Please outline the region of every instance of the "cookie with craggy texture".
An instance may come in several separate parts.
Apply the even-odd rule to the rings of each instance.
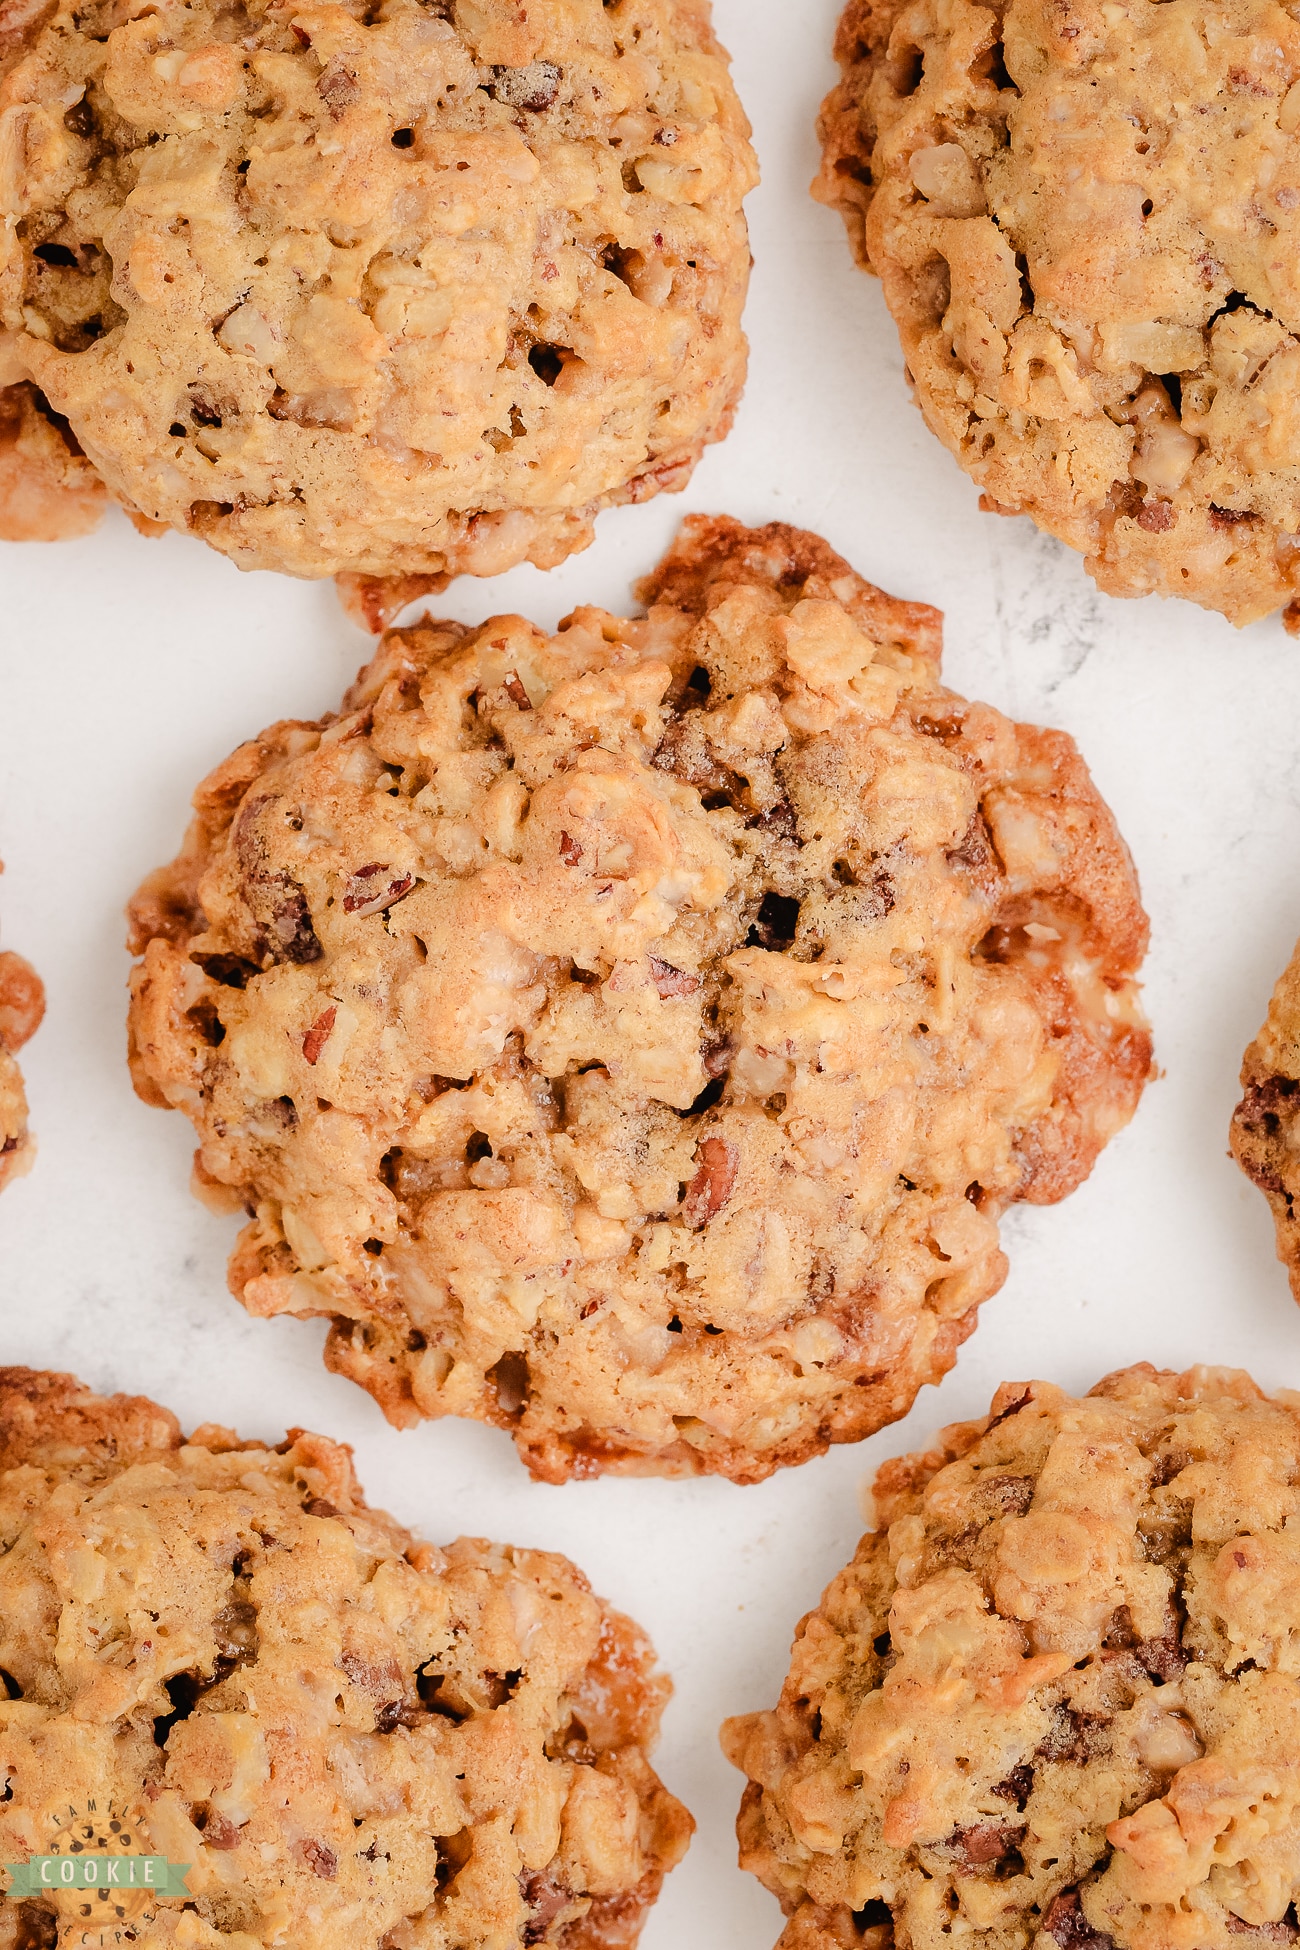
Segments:
[[[1009,1950],[1236,1950],[1300,1940],[1300,1623],[1294,1539],[1300,1518],[1300,1397],[1266,1395],[1239,1371],[1201,1367],[1179,1376],[1144,1364],[1110,1376],[1080,1401],[1041,1381],[1001,1387],[987,1418],[946,1429],[930,1452],[886,1464],[875,1480],[878,1525],[799,1627],[779,1707],[729,1721],[722,1736],[730,1758],[750,1777],[738,1825],[742,1861],[780,1900],[788,1918],[781,1950],[944,1950],[958,1940]]]
[[[741,201],[757,178],[746,124],[704,0],[569,0],[525,10],[510,0],[393,0],[283,7],[270,0],[166,0],[145,10],[59,4],[15,9],[7,42],[0,26],[0,108],[13,148],[0,263],[0,383],[33,381],[118,500],[139,517],[198,534],[246,568],[442,582],[456,573],[493,574],[525,559],[550,567],[589,542],[599,509],[683,486],[705,444],[725,434],[745,378],[741,318],[750,260]],[[20,458],[32,493],[60,458],[57,432]],[[0,534],[6,462],[0,450]]]
[[[1300,23],[1279,0],[1125,0],[1012,0],[1003,11],[965,0],[848,0],[836,44],[843,79],[823,106],[824,165],[814,193],[843,212],[859,259],[879,272],[923,415],[1000,513],[1024,513],[1084,554],[1088,570],[1111,595],[1184,595],[1242,624],[1286,606],[1288,626],[1300,624]]]
[[[8,1700],[0,1700],[0,1838],[6,1863],[83,1846],[118,1853],[123,1826],[135,1851],[190,1865],[184,1895],[129,1909],[111,1941],[202,1950],[434,1950],[611,1949],[635,1944],[644,1912],[689,1841],[691,1818],[657,1780],[647,1758],[669,1688],[641,1631],[598,1599],[566,1558],[467,1538],[438,1549],[366,1505],[345,1447],[297,1429],[274,1449],[209,1423],[185,1438],[171,1413],[140,1397],[97,1397],[66,1375],[3,1368],[0,1372],[0,1657]],[[12,1950],[100,1941],[77,1911],[87,1895],[0,1897],[0,1944]],[[82,1843],[67,1831],[72,1811],[94,1825]]]
[[[1006,1271],[996,1221],[1011,1201],[1062,1198],[1133,1111],[1151,1061],[1135,980],[1147,933],[1130,858],[1070,739],[964,701],[939,682],[940,617],[871,588],[814,535],[695,517],[641,593],[648,612],[635,621],[581,608],[551,637],[514,615],[473,628],[429,621],[390,633],[335,717],[274,727],[236,752],[200,787],[183,853],[144,884],[133,905],[132,1063],[140,1094],[192,1117],[199,1191],[249,1218],[230,1261],[231,1286],[252,1313],[330,1316],[329,1365],[363,1383],[397,1424],[454,1412],[506,1426],[536,1474],[715,1471],[748,1482],[896,1419],[947,1368]]]
[[[45,1005],[43,984],[27,960],[12,951],[0,951],[0,1189],[30,1170],[35,1156],[35,1143],[28,1126],[28,1107],[16,1054],[40,1025]]]
[[[1231,1146],[1239,1166],[1266,1196],[1275,1222],[1278,1258],[1286,1266],[1294,1294],[1300,1301],[1300,1221],[1295,1204],[1300,1194],[1300,1174],[1296,1146],[1300,1125],[1300,952],[1299,948],[1273,990],[1264,1026],[1245,1053],[1240,1078],[1243,1094],[1231,1121]]]

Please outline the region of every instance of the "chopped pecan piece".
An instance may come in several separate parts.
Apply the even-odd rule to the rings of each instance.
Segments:
[[[492,90],[497,100],[532,113],[541,113],[553,106],[559,92],[562,76],[562,70],[553,62],[538,60],[518,68],[498,67]]]
[[[302,1040],[303,1057],[308,1065],[315,1067],[332,1031],[337,1015],[336,1005],[331,1005],[319,1015],[304,1034]]]
[[[661,998],[666,999],[687,996],[696,992],[700,986],[699,978],[676,968],[651,954],[649,960],[652,979]]]
[[[334,1879],[337,1874],[337,1854],[325,1844],[313,1838],[307,1838],[300,1845],[302,1855],[308,1866],[317,1877],[328,1880]]]
[[[728,1140],[716,1136],[704,1139],[698,1148],[699,1166],[686,1191],[682,1209],[688,1226],[697,1231],[708,1225],[726,1205],[734,1188],[739,1159],[737,1148]]]

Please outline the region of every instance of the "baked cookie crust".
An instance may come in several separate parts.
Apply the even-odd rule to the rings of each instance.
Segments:
[[[1293,1137],[1300,1114],[1300,953],[1299,949],[1278,981],[1271,998],[1265,1024],[1244,1055],[1240,1079],[1244,1092],[1231,1121],[1231,1146],[1239,1166],[1266,1197],[1275,1221],[1278,1259],[1286,1266],[1294,1295],[1300,1301],[1300,1217],[1295,1206],[1300,1194],[1300,1171]]]
[[[1291,84],[1300,67],[1300,25],[1277,0],[1200,0],[1172,9],[1153,0],[1011,0],[1004,11],[961,0],[849,0],[835,47],[844,77],[822,108],[824,164],[813,193],[843,212],[858,259],[879,273],[924,417],[1000,513],[1023,513],[1084,554],[1088,571],[1107,593],[1184,595],[1242,625],[1286,605],[1288,627],[1300,627],[1300,449],[1296,373],[1300,368],[1300,103]]]
[[[65,427],[60,426],[35,388],[22,383],[0,389],[0,541],[52,541],[76,538],[96,528],[109,502],[105,488]]]
[[[310,576],[494,574],[525,559],[547,568],[590,542],[597,510],[683,486],[705,444],[725,435],[742,386],[746,352],[740,321],[750,261],[741,201],[757,179],[747,126],[703,0],[572,0],[524,10],[512,0],[407,0],[286,8],[267,0],[166,0],[142,13],[63,1],[25,9],[0,63],[0,107],[16,143],[0,262],[0,372],[38,385],[116,498],[141,517],[198,534],[241,564]]]
[[[40,1025],[45,1009],[44,989],[38,974],[25,959],[11,951],[0,951],[0,1190],[31,1169],[37,1148],[28,1124],[28,1106],[16,1054]]]
[[[779,1707],[726,1723],[726,1752],[750,1778],[738,1825],[742,1861],[779,1899],[789,1919],[780,1950],[933,1950],[966,1939],[996,1950],[1241,1950],[1300,1938],[1300,1696],[1293,1538],[1300,1512],[1300,1404],[1288,1393],[1269,1398],[1241,1372],[1201,1367],[1180,1376],[1141,1365],[1110,1376],[1080,1402],[1039,1381],[1000,1388],[987,1418],[945,1430],[932,1451],[886,1464],[875,1480],[878,1525],[799,1627]]]
[[[549,1944],[583,1950],[635,1945],[645,1909],[688,1844],[692,1820],[656,1778],[647,1757],[669,1689],[639,1628],[604,1605],[566,1558],[467,1538],[438,1549],[365,1505],[346,1447],[297,1429],[273,1450],[210,1424],[184,1438],[173,1415],[142,1397],[97,1397],[67,1375],[0,1369],[0,1660],[7,1699],[0,1700],[1,1837],[7,1862],[46,1851],[70,1807],[131,1810],[147,1852],[190,1866],[187,1899],[160,1900],[132,1941],[200,1950],[446,1950]],[[83,1941],[79,1918],[0,1895],[0,1943],[13,1950]]]
[[[1073,1188],[1133,1111],[1152,1059],[1135,983],[1147,929],[1129,856],[1070,739],[962,700],[939,682],[940,616],[872,588],[814,535],[694,516],[641,594],[643,619],[581,608],[550,638],[517,616],[391,631],[335,717],[274,727],[233,754],[199,789],[185,850],[145,884],[133,903],[132,1067],[140,1094],[192,1117],[200,1193],[249,1216],[230,1263],[231,1287],[252,1313],[331,1316],[327,1362],[368,1388],[396,1424],[454,1412],[506,1426],[536,1475],[718,1472],[747,1483],[895,1420],[946,1369],[1006,1272],[996,1220],[1014,1199],[1054,1202]]]

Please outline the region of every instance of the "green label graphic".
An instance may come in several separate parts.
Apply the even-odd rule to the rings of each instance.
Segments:
[[[26,1864],[4,1864],[13,1881],[9,1893],[13,1897],[24,1897],[44,1892],[102,1890],[137,1890],[160,1896],[188,1896],[186,1880],[191,1865],[174,1865],[162,1856],[81,1853],[74,1855],[43,1855],[31,1857]]]

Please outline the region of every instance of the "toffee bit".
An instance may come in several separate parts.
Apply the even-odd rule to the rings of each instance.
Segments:
[[[1025,1823],[1016,1824],[994,1818],[954,1830],[944,1845],[946,1851],[952,1854],[962,1870],[969,1873],[999,1865],[1016,1856],[1027,1831]]]
[[[1023,1811],[1033,1790],[1034,1780],[1034,1769],[1029,1763],[1019,1763],[1004,1780],[996,1784],[991,1790],[994,1795],[1015,1805],[1018,1811]]]
[[[1084,1914],[1079,1890],[1073,1889],[1061,1893],[1052,1900],[1043,1918],[1043,1934],[1061,1950],[1118,1950],[1110,1934],[1095,1931]]]
[[[774,838],[802,847],[797,816],[788,797],[782,795],[770,807],[749,817],[746,822],[747,829],[768,833]]]

